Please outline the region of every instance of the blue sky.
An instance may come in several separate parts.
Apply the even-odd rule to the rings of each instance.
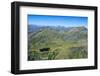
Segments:
[[[49,15],[28,15],[27,19],[28,17],[28,25],[33,24],[39,25],[42,26],[49,26],[47,25],[54,26],[59,26],[72,27],[83,26],[87,27],[88,23],[88,17],[72,16],[55,16],[51,15],[53,16]]]

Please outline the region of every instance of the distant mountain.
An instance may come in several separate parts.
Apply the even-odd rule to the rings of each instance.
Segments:
[[[87,33],[87,29],[84,27],[71,27],[67,28],[61,27],[63,28],[55,27],[41,27],[41,31],[40,28],[39,27],[36,29],[34,30],[39,30],[35,33],[37,34],[32,36],[39,38],[37,37],[40,36],[44,36],[45,38],[48,37],[55,38],[55,37],[60,38],[62,38],[64,40],[70,40],[68,39],[72,40],[71,39],[75,40],[86,37]],[[51,36],[52,36],[53,37],[51,37]]]
[[[78,26],[80,27],[71,27],[69,31],[70,32],[79,32],[79,31],[83,32],[87,32],[87,28],[83,26]]]
[[[29,38],[28,38],[30,42],[33,40],[37,42],[35,43],[40,42],[41,44],[44,40],[44,42],[53,41],[58,41],[56,40],[60,41],[58,40],[65,41],[69,41],[69,40],[73,41],[82,39],[86,39],[87,37],[87,28],[83,27],[85,26],[77,27],[62,27],[60,26],[56,27],[44,26],[40,27],[35,25],[33,26],[32,24],[31,28],[29,25],[29,31],[31,31],[31,34],[29,34]]]
[[[53,26],[47,25],[49,26],[44,25],[46,26],[40,25],[42,26],[33,24],[32,25],[28,25],[28,32],[32,32],[39,31],[41,29],[48,29],[58,31],[64,32],[65,31],[79,31],[77,30],[87,31],[87,28],[83,27],[85,26],[73,27],[66,27],[58,25],[59,26]]]
[[[31,33],[29,32],[34,32],[40,29],[42,27],[35,25],[28,25],[28,32]]]
[[[36,36],[37,40],[39,38],[43,39],[51,37],[49,38],[53,38],[51,40],[55,38],[55,39],[62,38],[62,40],[76,40],[87,37],[87,28],[83,27],[85,26],[77,27],[65,27],[59,26],[57,27],[53,26],[55,27],[51,26],[53,27],[47,26],[41,26],[33,25],[29,25],[28,30],[28,31],[32,33],[29,34],[29,41],[35,38]],[[41,38],[41,36],[43,37]]]

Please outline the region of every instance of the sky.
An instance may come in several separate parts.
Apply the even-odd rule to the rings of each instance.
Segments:
[[[27,16],[28,20],[28,25],[37,24],[35,25],[44,26],[58,26],[71,27],[83,26],[87,27],[88,23],[88,17],[76,16],[60,16],[46,15],[37,15],[31,14],[33,15],[29,15]]]

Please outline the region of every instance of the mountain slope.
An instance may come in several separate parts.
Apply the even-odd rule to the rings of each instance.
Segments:
[[[59,28],[59,27],[54,27],[54,28],[49,26],[49,27],[41,27],[41,28],[38,28],[38,31],[34,31],[31,33],[31,36],[29,36],[29,39],[28,39],[28,46],[30,47],[28,49],[29,49],[29,58],[28,58],[29,60],[45,60],[45,59],[49,59],[52,60],[52,59],[69,59],[72,58],[73,59],[73,58],[86,58],[87,57],[87,29],[85,27],[69,27],[69,28],[65,28],[65,27]],[[43,48],[50,48],[50,50],[48,52],[40,52],[40,49],[43,49]],[[75,48],[77,51],[72,51],[72,48]],[[36,59],[34,58],[34,54],[35,56],[39,55],[40,57],[36,57]],[[78,55],[79,53],[83,53],[82,55]],[[53,55],[49,57],[49,54]],[[78,54],[74,56],[74,54]],[[35,55],[35,53],[36,53],[37,55]],[[54,57],[54,55],[57,55]],[[79,51],[80,48],[80,51]],[[82,50],[84,50],[82,51]],[[34,52],[36,52],[34,53]],[[52,57],[53,56],[53,58]],[[30,35],[30,34],[29,35]],[[31,52],[32,52],[32,53]],[[85,54],[84,53],[85,53]],[[32,55],[31,54],[32,54]],[[84,55],[83,55],[84,54]],[[83,55],[83,56],[82,55]],[[81,56],[82,56],[82,57]],[[32,59],[33,58],[33,59]]]

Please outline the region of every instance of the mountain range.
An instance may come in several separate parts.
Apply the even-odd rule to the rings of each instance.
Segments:
[[[28,45],[29,55],[28,59],[31,60],[40,60],[51,59],[49,60],[54,59],[67,59],[71,58],[69,59],[73,58],[71,59],[76,58],[86,58],[87,56],[87,36],[88,38],[87,34],[88,30],[87,28],[83,26],[76,27],[72,27],[56,26],[46,26],[32,25],[28,25]],[[41,54],[42,53],[38,50],[43,48],[50,48],[50,52],[44,52]],[[49,58],[49,54],[55,52],[56,50],[57,54],[55,57],[51,58]],[[74,48],[74,49],[78,49],[80,50],[70,51]],[[81,51],[82,55],[80,55],[82,56],[78,55]],[[77,56],[75,55],[74,57],[75,52],[77,55]],[[39,54],[40,57],[36,56]],[[37,55],[34,54],[36,53]]]

